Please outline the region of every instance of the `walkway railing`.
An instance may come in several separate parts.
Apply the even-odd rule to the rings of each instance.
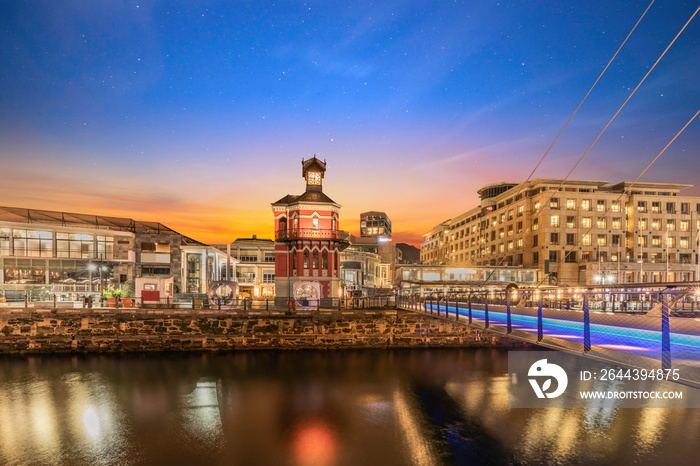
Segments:
[[[700,386],[700,291],[693,287],[649,291],[637,290],[573,290],[569,289],[492,291],[480,290],[462,294],[417,296],[407,295],[399,296],[398,307],[461,322],[470,326],[538,345],[578,353],[632,367],[665,371],[679,369],[681,379],[686,383]]]

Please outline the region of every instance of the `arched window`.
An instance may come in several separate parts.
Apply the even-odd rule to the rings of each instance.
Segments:
[[[279,221],[279,230],[285,232],[286,232],[287,228],[287,221],[286,217],[281,217]]]
[[[298,251],[294,250],[292,252],[292,270],[296,270],[297,268],[297,252]]]
[[[304,269],[308,269],[309,267],[309,252],[308,250],[304,250],[304,254],[303,257],[304,257],[303,261],[303,265]]]
[[[316,270],[318,269],[319,261],[319,254],[318,250],[314,250],[313,255],[313,269]]]
[[[325,249],[322,253],[322,269],[324,270],[328,269],[328,251],[326,250]]]

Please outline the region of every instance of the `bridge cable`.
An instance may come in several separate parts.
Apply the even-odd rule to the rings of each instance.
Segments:
[[[666,145],[635,179],[613,202],[599,217],[603,217],[609,212],[612,207],[612,204],[619,202],[624,196],[628,195],[632,188],[644,174],[660,157],[676,139],[692,122],[700,113],[699,109],[692,117],[678,132]],[[558,269],[559,265],[565,261],[566,256],[576,248],[582,241],[584,236],[588,235],[593,230],[593,221],[587,231],[581,236],[576,244],[572,245],[570,249],[567,250],[561,259],[554,264]],[[545,279],[543,279],[537,284],[538,289],[541,286]],[[617,261],[620,261],[619,256]]]
[[[540,210],[551,201],[552,197],[559,191],[574,171],[607,129],[616,118],[632,97],[654,69],[666,53],[700,10],[699,6],[662,53],[623,103],[594,140],[574,165],[556,189],[551,191],[551,193],[544,203]],[[521,239],[534,223],[538,215],[535,214],[527,227],[517,239]],[[497,269],[495,267],[481,285],[483,286]],[[506,254],[496,267],[500,266],[508,255]]]
[[[520,183],[518,191],[514,194],[514,198],[518,196],[523,190],[525,185],[532,177],[561,135],[567,127],[598,83],[632,34],[645,16],[653,4],[655,0],[652,0],[616,51],[586,94],[552,142],[528,176],[524,182]],[[501,266],[509,254],[505,254],[500,261],[491,271],[484,281],[485,284],[491,277],[497,268]],[[523,236],[528,231],[527,229],[523,232]]]

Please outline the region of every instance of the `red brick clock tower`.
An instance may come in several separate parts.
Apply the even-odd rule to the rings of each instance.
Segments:
[[[276,306],[287,306],[293,299],[297,308],[322,306],[331,307],[331,298],[338,298],[340,291],[340,262],[339,253],[348,246],[348,234],[339,230],[339,211],[341,207],[322,192],[322,182],[326,169],[326,163],[314,157],[302,161],[302,175],[306,181],[306,191],[300,195],[288,195],[272,204],[275,224],[275,280]]]

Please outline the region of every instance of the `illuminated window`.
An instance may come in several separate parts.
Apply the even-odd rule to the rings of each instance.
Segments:
[[[680,248],[688,248],[689,246],[689,238],[687,237],[681,237],[679,241],[679,244]]]
[[[553,227],[559,227],[559,216],[557,215],[552,215],[550,221],[550,225]]]
[[[599,234],[597,237],[597,245],[600,246],[606,246],[607,244],[607,236],[603,234]]]
[[[591,205],[590,203],[591,201],[587,199],[585,199],[581,201],[581,209],[585,211],[590,211],[591,209]]]
[[[591,226],[591,217],[583,217],[582,220],[582,227],[585,228],[590,228]]]
[[[613,218],[612,221],[612,228],[615,229],[620,229],[621,227],[621,219],[619,218]]]
[[[689,229],[689,221],[685,220],[681,220],[679,223],[679,230],[682,231],[688,231]]]
[[[614,201],[613,200],[611,207],[612,212],[620,212],[621,208],[620,207],[620,201],[616,201],[618,200]]]
[[[317,218],[313,218],[312,221],[313,229],[317,230],[319,226],[319,219]]]
[[[673,248],[676,244],[675,237],[671,236],[670,235],[667,239],[667,247]]]
[[[589,234],[584,234],[582,237],[582,242],[581,240],[582,245],[586,246],[590,246],[591,244],[591,235]]]
[[[597,219],[597,228],[603,229],[607,228],[607,224],[606,219],[607,218],[601,217]]]
[[[639,219],[638,222],[638,228],[642,230],[646,230],[647,228],[647,220],[645,219]]]
[[[675,231],[676,227],[676,225],[675,220],[667,220],[666,229],[669,231]]]
[[[566,208],[569,210],[575,210],[576,208],[576,203],[574,199],[567,199],[566,204]]]

